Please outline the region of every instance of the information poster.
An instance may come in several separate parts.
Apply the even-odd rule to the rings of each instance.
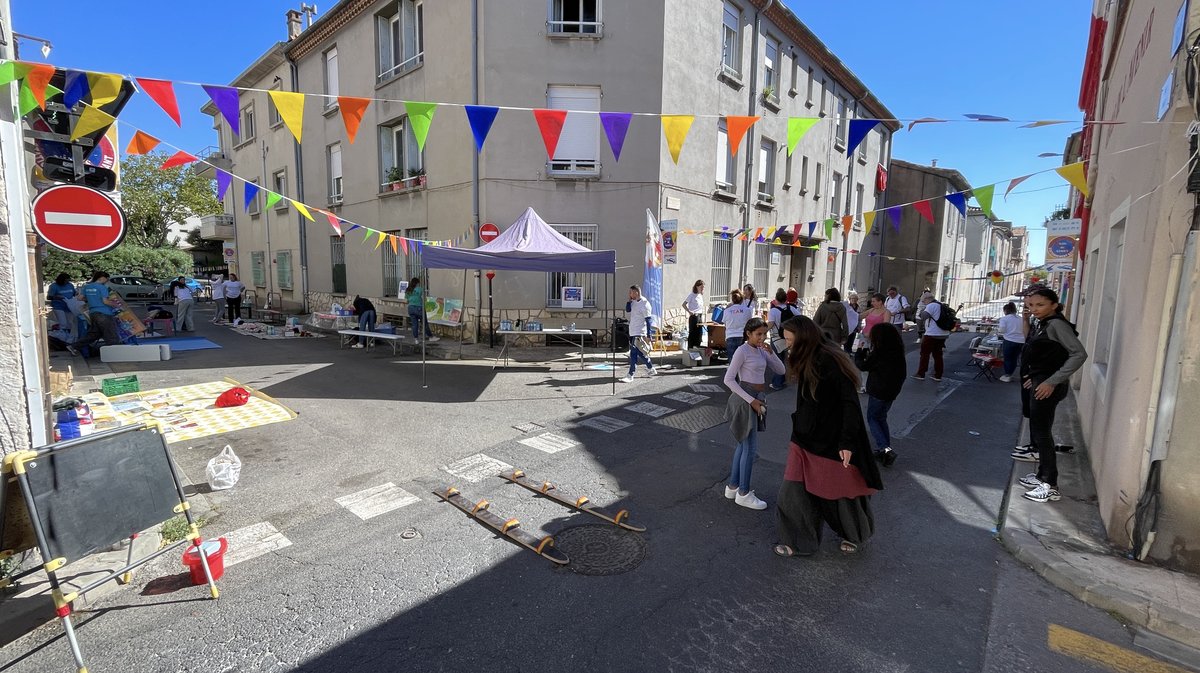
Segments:
[[[677,258],[679,238],[678,233],[678,220],[672,219],[668,220],[662,220],[659,224],[662,236],[663,256],[663,260],[664,264],[677,264]]]
[[[583,291],[583,287],[572,287],[568,286],[562,288],[561,297],[561,304],[562,308],[571,308],[582,309],[584,305]]]

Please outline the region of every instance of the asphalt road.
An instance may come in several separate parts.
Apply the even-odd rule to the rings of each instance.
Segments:
[[[431,366],[433,385],[424,389],[412,359],[337,349],[334,338],[291,344],[254,340],[204,325],[201,333],[226,347],[140,368],[144,388],[208,380],[224,374],[258,386],[300,412],[300,419],[174,448],[181,467],[196,479],[222,444],[232,443],[246,461],[238,487],[208,495],[220,514],[205,530],[209,537],[267,521],[292,544],[234,566],[221,582],[222,598],[214,604],[201,588],[181,587],[178,558],[162,559],[136,575],[134,583],[79,616],[79,636],[90,671],[304,671],[668,671],[1099,671],[1087,663],[1051,650],[1047,635],[1053,624],[1129,649],[1133,638],[1121,624],[1054,588],[1012,559],[993,538],[1019,422],[1018,390],[1012,385],[969,380],[963,336],[954,336],[944,383],[909,381],[890,415],[900,461],[884,474],[886,489],[873,499],[877,534],[858,556],[842,556],[831,533],[820,556],[805,560],[774,557],[774,513],[740,509],[721,496],[733,444],[723,424],[692,432],[718,416],[726,394],[696,391],[691,385],[720,384],[718,368],[669,371],[619,388],[620,399],[608,396],[609,374],[563,363],[493,372],[487,365],[448,361]],[[623,533],[492,477],[473,484],[443,469],[479,452],[615,509],[626,508],[647,533]],[[597,577],[558,567],[494,535],[431,493],[454,484],[471,500],[488,499],[492,511],[535,533],[553,533],[579,560],[594,552],[596,571],[630,570]],[[0,650],[0,672],[74,670],[59,628],[52,623]],[[782,471],[793,387],[770,397],[773,412],[754,472],[754,488],[773,506]],[[388,482],[421,499],[364,521],[335,500]],[[551,454],[519,442],[548,432],[574,445]],[[610,434],[583,423],[600,416],[630,424]],[[640,401],[671,409],[659,419],[626,409]],[[667,399],[678,390],[708,396],[703,400]],[[526,434],[512,427],[529,421],[545,427]]]

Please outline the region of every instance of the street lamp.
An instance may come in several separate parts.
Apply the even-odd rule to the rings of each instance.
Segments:
[[[41,53],[44,59],[48,57],[52,49],[52,43],[47,39],[15,32],[13,33],[14,41],[14,56],[19,58],[19,42],[15,39],[18,38],[41,42]]]

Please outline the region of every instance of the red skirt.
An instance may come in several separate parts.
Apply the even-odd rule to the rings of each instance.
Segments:
[[[852,464],[845,468],[840,461],[818,456],[803,449],[794,442],[789,442],[789,450],[784,480],[804,483],[806,491],[820,498],[831,500],[874,495],[877,491],[867,485],[858,468]]]

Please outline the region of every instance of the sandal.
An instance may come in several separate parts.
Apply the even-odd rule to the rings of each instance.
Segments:
[[[786,545],[780,544],[774,545],[774,553],[779,556],[784,557],[793,557],[796,553],[792,548]]]
[[[859,545],[855,543],[847,541],[843,541],[840,546],[840,551],[844,554],[856,554],[859,550]]]

